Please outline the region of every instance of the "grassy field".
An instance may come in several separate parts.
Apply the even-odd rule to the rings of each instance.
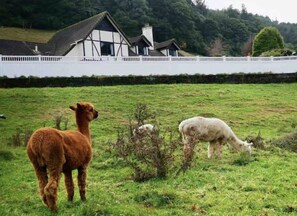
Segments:
[[[296,131],[297,115],[297,84],[236,85],[154,85],[105,87],[0,89],[0,112],[7,116],[6,120],[0,119],[0,215],[53,215],[43,204],[37,192],[37,180],[26,154],[25,147],[11,147],[11,137],[18,131],[34,130],[42,126],[54,127],[54,116],[61,114],[69,118],[68,128],[75,129],[73,113],[68,107],[80,101],[91,101],[100,113],[99,119],[91,123],[93,142],[93,158],[88,171],[87,190],[87,202],[83,203],[79,200],[77,185],[73,204],[68,202],[62,178],[59,190],[58,215],[297,215],[297,158],[295,153],[271,146],[269,141],[279,138]],[[203,143],[197,146],[196,158],[192,169],[176,177],[175,173],[181,160],[178,156],[174,166],[166,180],[152,179],[143,183],[136,183],[131,180],[132,170],[122,161],[109,152],[108,140],[115,140],[118,127],[127,124],[136,104],[145,103],[157,114],[161,130],[169,128],[176,130],[180,120],[201,114],[216,116],[226,121],[240,138],[244,139],[248,136],[256,136],[260,130],[268,148],[261,150],[255,149],[252,156],[241,163],[242,159],[240,153],[232,153],[225,147],[222,160],[207,160],[207,144]],[[177,151],[177,155],[182,155],[182,147]]]
[[[54,31],[50,31],[33,29],[26,29],[10,27],[1,27],[0,30],[0,39],[12,40],[23,41],[32,42],[45,43],[52,37],[55,32]]]

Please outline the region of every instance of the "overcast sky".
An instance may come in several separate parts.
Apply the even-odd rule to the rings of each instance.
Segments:
[[[249,13],[257,14],[270,17],[271,20],[276,20],[280,22],[286,22],[297,23],[297,0],[205,0],[205,3],[209,9],[221,9],[228,8],[228,6],[233,5],[233,8],[240,9],[243,3],[246,7]]]

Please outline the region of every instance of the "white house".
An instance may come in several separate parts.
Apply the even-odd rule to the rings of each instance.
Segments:
[[[50,40],[48,43],[50,50],[43,54],[58,56],[85,56],[89,57],[108,56],[129,56],[129,48],[131,45],[130,41],[120,29],[115,22],[108,12],[104,12],[99,14],[58,31]]]

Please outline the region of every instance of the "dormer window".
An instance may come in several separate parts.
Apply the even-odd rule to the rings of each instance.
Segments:
[[[148,52],[147,47],[139,46],[138,47],[138,55],[140,55],[147,56],[148,54]]]

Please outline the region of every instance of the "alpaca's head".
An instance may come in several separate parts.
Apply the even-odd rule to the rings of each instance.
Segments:
[[[245,151],[249,153],[250,155],[252,152],[252,147],[253,143],[250,143],[246,141],[244,141],[243,144]]]
[[[80,102],[82,103],[77,103],[77,105],[75,106],[70,106],[70,110],[71,109],[76,112],[76,117],[82,118],[82,119],[87,121],[91,121],[97,118],[98,117],[98,113],[94,108],[94,107],[91,103],[85,102]]]

